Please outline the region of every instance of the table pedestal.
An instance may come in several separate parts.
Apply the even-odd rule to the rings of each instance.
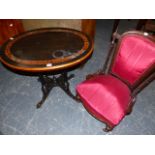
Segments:
[[[39,104],[36,105],[37,108],[40,108],[45,101],[49,94],[52,89],[53,88],[57,86],[58,86],[72,98],[73,98],[73,99],[78,101],[78,100],[75,95],[73,95],[69,88],[69,80],[74,77],[74,74],[72,74],[69,76],[68,77],[67,73],[63,73],[58,76],[54,76],[54,75],[51,77],[50,77],[46,75],[40,75],[38,79],[39,82],[41,82],[43,95],[41,101],[37,103]]]

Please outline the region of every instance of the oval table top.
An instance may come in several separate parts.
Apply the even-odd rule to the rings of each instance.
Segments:
[[[22,71],[33,72],[40,72],[57,71],[65,69],[68,69],[85,61],[91,55],[93,51],[94,45],[91,39],[85,34],[79,31],[73,29],[63,28],[45,28],[43,29],[38,29],[26,32],[17,36],[10,38],[8,42],[3,45],[1,49],[0,59],[2,63],[11,68],[14,69]]]

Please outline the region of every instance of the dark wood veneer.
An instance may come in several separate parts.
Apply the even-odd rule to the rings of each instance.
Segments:
[[[13,37],[13,39],[8,41],[8,43],[2,47],[2,52],[0,60],[7,66],[13,69],[22,71],[31,72],[44,72],[60,70],[67,69],[82,63],[83,62],[92,54],[94,45],[91,39],[85,34],[79,31],[71,29],[63,28],[46,28],[44,29],[40,29],[26,32],[17,36]],[[39,44],[39,40],[37,40],[37,35],[39,35],[40,34],[46,34],[47,36],[47,44],[48,46],[41,44],[43,45],[38,45],[35,47],[35,38],[30,40],[34,41],[34,48],[33,47],[33,42],[25,44],[25,42],[21,40],[35,35],[36,35],[36,44],[38,42]],[[52,50],[54,51],[58,50],[63,53],[63,52],[68,53],[66,52],[70,52],[70,54],[63,57],[53,58],[52,58],[50,54],[52,54]],[[23,51],[19,51],[16,55],[14,50],[17,49],[18,51],[18,46],[14,46],[17,44],[21,46],[20,48],[26,50],[23,52]],[[44,48],[41,46],[45,46],[45,52],[40,50],[40,49]],[[30,54],[26,57],[26,53],[23,53],[27,52]],[[41,41],[40,39],[40,42],[42,42],[46,43],[46,40]],[[53,37],[53,39],[49,34],[50,32]],[[38,52],[35,48],[38,47]],[[46,35],[42,37],[45,39]],[[17,55],[22,55],[18,57],[17,56]],[[35,57],[35,54],[39,54],[37,55]],[[51,59],[49,58],[47,57],[51,57]],[[51,42],[49,41],[52,40]],[[32,51],[34,50],[35,52]]]

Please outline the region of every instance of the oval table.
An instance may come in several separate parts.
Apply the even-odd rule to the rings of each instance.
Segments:
[[[0,55],[0,59],[3,64],[10,68],[14,70],[31,73],[39,73],[39,80],[42,84],[42,88],[43,96],[41,100],[37,105],[39,109],[46,99],[50,92],[53,87],[58,86],[62,88],[66,93],[74,99],[77,99],[71,92],[69,88],[69,79],[73,77],[73,75],[68,76],[67,74],[70,69],[77,67],[85,62],[91,55],[93,51],[94,45],[91,39],[85,34],[79,31],[73,29],[61,28],[46,28],[42,29],[38,29],[26,32],[17,36],[11,38],[2,46]],[[55,77],[55,72],[60,75]],[[51,76],[47,76],[47,72],[51,74]]]

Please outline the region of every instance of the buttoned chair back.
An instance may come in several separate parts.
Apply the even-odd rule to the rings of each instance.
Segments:
[[[125,115],[131,113],[133,105],[134,105],[137,94],[155,78],[155,73],[154,75],[155,67],[155,43],[153,38],[148,35],[148,33],[136,31],[129,31],[121,35],[121,36],[115,33],[112,41],[110,50],[103,70],[92,75],[88,75],[86,80],[81,83],[77,85],[76,89],[77,91],[77,95],[82,102],[85,108],[95,117],[101,121],[106,123],[106,127],[103,131],[109,131],[113,129],[117,125],[118,125]]]

